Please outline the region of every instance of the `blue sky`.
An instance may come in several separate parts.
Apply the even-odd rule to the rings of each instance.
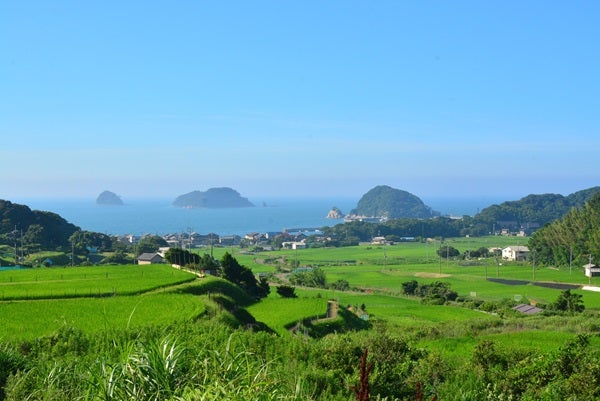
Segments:
[[[286,196],[358,197],[376,185],[386,184],[425,197],[457,197],[484,196],[516,199],[531,193],[570,193],[600,184],[596,158],[600,149],[600,3],[595,1],[469,1],[307,1],[137,2],[25,1],[0,4],[0,199],[35,197],[95,197],[106,188],[126,197],[168,197],[217,186],[231,186],[248,198]]]

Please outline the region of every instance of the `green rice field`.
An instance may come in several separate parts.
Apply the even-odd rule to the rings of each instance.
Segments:
[[[148,291],[191,281],[195,279],[194,275],[184,271],[175,269],[167,265],[123,265],[120,266],[82,267],[60,268],[42,268],[11,270],[0,272],[0,300],[11,300],[86,297],[114,295],[129,295],[140,294]]]
[[[591,283],[580,268],[535,267],[530,263],[507,263],[490,258],[479,260],[442,260],[434,253],[440,243],[407,242],[389,246],[364,245],[344,248],[315,248],[252,253],[238,248],[214,248],[214,255],[218,260],[224,252],[231,252],[240,263],[250,268],[256,273],[273,273],[275,281],[292,268],[292,260],[302,266],[320,267],[325,271],[328,283],[345,279],[353,291],[337,291],[326,289],[296,288],[297,298],[285,299],[276,294],[274,287],[267,298],[248,307],[250,314],[282,335],[287,331],[286,327],[304,318],[325,314],[328,299],[338,300],[340,307],[364,305],[371,321],[383,321],[410,330],[426,330],[430,327],[448,322],[458,325],[499,321],[500,317],[458,306],[423,305],[420,300],[402,295],[402,283],[412,280],[422,283],[437,281],[448,282],[459,295],[485,301],[500,301],[506,299],[530,303],[552,303],[563,289],[558,284],[570,284],[578,287],[572,291],[582,296],[587,311],[600,311],[600,293],[578,289]],[[63,324],[73,325],[88,331],[98,331],[110,328],[160,324],[198,316],[204,309],[204,297],[176,289],[182,285],[202,286],[203,282],[190,273],[164,265],[113,266],[62,268],[41,268],[0,272],[0,338],[29,338],[50,333]],[[484,246],[506,246],[515,242],[514,238],[491,237],[474,239],[450,239],[445,242],[463,251]]]
[[[63,325],[69,325],[89,332],[164,324],[197,316],[203,312],[204,306],[199,297],[175,290],[197,279],[193,274],[164,265],[126,265],[116,266],[61,268],[43,268],[0,271],[0,322],[0,339],[28,339],[51,334]]]

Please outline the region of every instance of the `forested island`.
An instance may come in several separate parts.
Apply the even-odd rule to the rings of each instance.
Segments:
[[[420,198],[413,194],[403,190],[397,189],[384,185],[379,185],[370,190],[361,197],[356,208],[350,211],[349,215],[360,216],[364,216],[382,219],[415,218],[430,218],[439,215],[439,212],[435,212],[431,208],[424,204]]]
[[[231,188],[225,187],[220,188],[211,188],[206,191],[194,191],[179,196],[173,201],[173,206],[184,208],[231,208],[254,207],[255,205],[246,198],[242,197],[238,192]]]

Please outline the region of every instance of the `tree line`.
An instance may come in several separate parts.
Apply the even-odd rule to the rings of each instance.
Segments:
[[[581,209],[573,208],[563,217],[546,225],[534,233],[529,242],[530,251],[535,254],[536,262],[547,265],[568,266],[575,264],[579,266],[594,261],[600,262],[600,193],[596,193]]]

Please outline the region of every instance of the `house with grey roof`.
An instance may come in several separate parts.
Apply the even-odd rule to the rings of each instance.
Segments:
[[[137,261],[139,265],[152,264],[160,264],[165,262],[164,258],[160,255],[157,253],[142,253],[139,257],[138,255]]]
[[[527,246],[510,246],[502,249],[502,259],[509,261],[522,261],[527,260],[530,251]]]

